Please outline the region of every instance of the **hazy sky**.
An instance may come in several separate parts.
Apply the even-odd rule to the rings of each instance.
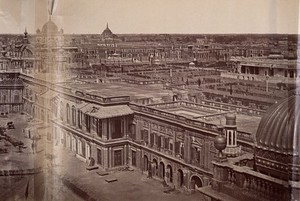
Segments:
[[[101,33],[105,27],[107,22],[112,31],[117,34],[126,33],[231,33],[298,33],[299,4],[299,0],[57,0],[57,6],[54,11],[52,19],[60,28],[63,28],[65,33]],[[48,19],[48,0],[0,0],[0,33],[23,33],[26,26],[29,33],[35,33],[36,29],[41,27]]]

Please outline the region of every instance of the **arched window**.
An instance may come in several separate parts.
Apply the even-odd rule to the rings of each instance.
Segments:
[[[70,123],[70,107],[68,103],[66,105],[66,119],[67,123]]]
[[[78,111],[77,115],[78,113],[78,119],[77,117],[78,122],[78,126],[81,130],[82,126],[82,121],[81,123],[82,117],[82,113],[79,109]]]
[[[60,118],[63,122],[63,113],[64,115],[63,110],[63,103],[61,100],[59,109],[60,111]]]
[[[74,105],[72,107],[72,123],[74,127],[76,124],[76,109]]]
[[[58,115],[58,104],[56,100],[54,101],[53,102],[53,111],[56,118]]]

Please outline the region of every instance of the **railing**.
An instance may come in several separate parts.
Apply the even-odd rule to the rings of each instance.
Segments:
[[[42,172],[42,168],[40,166],[39,168],[23,169],[18,169],[4,170],[0,170],[0,176],[16,176],[27,175],[36,174]]]
[[[169,108],[181,106],[191,107],[200,108],[206,108],[216,110],[220,112],[223,112],[235,110],[238,113],[252,115],[256,115],[260,116],[266,112],[263,110],[256,109],[244,107],[242,106],[234,105],[223,103],[216,102],[208,100],[201,100],[201,102],[199,103],[195,103],[187,101],[184,101],[180,100],[182,101],[177,101],[162,103],[151,104],[148,106],[152,106],[156,108]]]
[[[0,70],[0,73],[19,73],[22,71],[19,69],[9,69],[5,70]]]
[[[248,167],[240,167],[235,165],[227,168],[226,167],[228,178],[223,190],[230,194],[234,194],[233,190],[237,190],[236,188],[242,189],[241,193],[248,198],[255,197],[260,199],[263,198],[267,200],[286,200],[286,196],[289,196],[289,191],[286,187],[288,186],[288,182],[278,179],[262,174],[250,169],[245,171]],[[258,200],[257,198],[253,200]]]

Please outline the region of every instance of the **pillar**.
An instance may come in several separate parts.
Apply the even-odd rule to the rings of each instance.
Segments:
[[[107,169],[111,166],[109,164],[110,162],[109,158],[110,152],[109,154],[110,150],[109,149],[111,148],[103,148],[102,151],[102,160],[103,166],[106,170]]]

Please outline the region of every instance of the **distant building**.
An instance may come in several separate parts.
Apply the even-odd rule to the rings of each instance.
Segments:
[[[0,55],[0,114],[2,115],[7,113],[16,112],[21,112],[23,109],[23,92],[24,86],[23,82],[19,77],[21,71],[23,70],[32,69],[34,64],[33,51],[32,45],[28,42],[28,34],[26,28],[22,40],[16,40],[11,43],[3,44],[0,46],[1,50]]]
[[[65,44],[63,29],[59,30],[56,24],[52,21],[51,16],[48,21],[43,25],[42,30],[37,29],[34,43],[35,55],[35,59],[36,59],[34,67],[34,71],[41,72],[57,72],[66,71],[70,67],[79,61],[73,56],[78,55],[78,47],[74,46],[70,46],[69,44]],[[79,62],[80,63],[81,59]]]
[[[220,75],[223,77],[238,79],[257,81],[264,81],[267,79],[274,82],[294,82],[300,78],[300,71],[297,59],[296,60],[278,59],[264,58],[232,58],[231,60],[233,64],[232,72],[225,72]]]
[[[101,35],[104,40],[109,39],[113,39],[115,36],[112,32],[108,26],[108,24],[107,22],[106,29],[104,29]]]

